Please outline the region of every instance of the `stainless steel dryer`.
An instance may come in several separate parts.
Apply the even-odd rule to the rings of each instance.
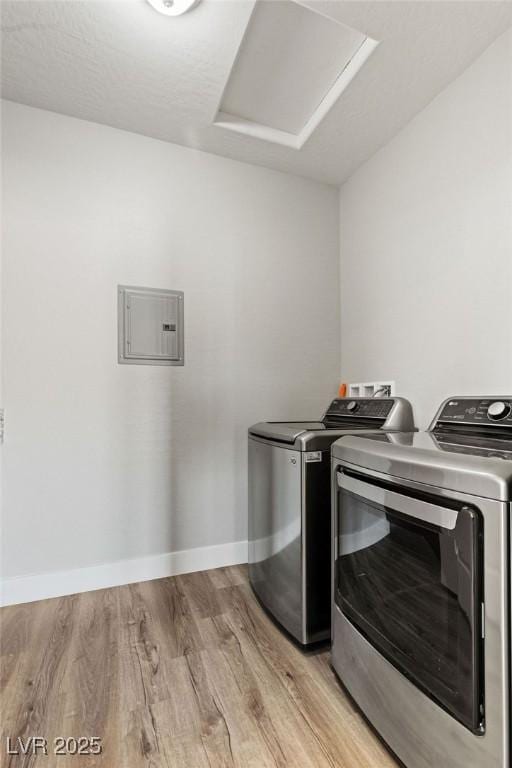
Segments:
[[[341,435],[362,430],[388,430],[413,429],[412,409],[409,402],[402,398],[334,399],[321,420],[298,422],[267,422],[254,425],[249,430],[249,576],[253,589],[269,611],[299,642],[305,644],[327,638],[330,634],[330,444]]]
[[[443,403],[427,433],[344,437],[332,446],[333,498],[333,627],[332,663],[343,684],[386,742],[407,768],[510,768],[510,536],[512,473],[512,396],[491,398],[455,397]]]

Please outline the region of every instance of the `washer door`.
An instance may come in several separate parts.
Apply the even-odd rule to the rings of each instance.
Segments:
[[[458,501],[423,494],[346,469],[337,473],[335,601],[344,615],[382,655],[419,688],[460,722],[475,733],[482,733],[484,726],[482,616],[483,542],[483,520],[479,510]]]

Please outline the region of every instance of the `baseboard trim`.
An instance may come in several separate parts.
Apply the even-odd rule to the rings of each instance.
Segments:
[[[179,551],[63,571],[5,578],[0,581],[0,605],[4,606],[30,602],[127,584],[220,567],[246,563],[248,558],[248,541],[240,541],[231,543]]]

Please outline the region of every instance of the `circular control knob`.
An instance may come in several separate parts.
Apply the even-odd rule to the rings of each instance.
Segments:
[[[358,409],[359,405],[356,401],[350,401],[347,405],[347,411],[351,413],[355,413]]]
[[[488,407],[487,414],[488,418],[492,420],[499,420],[505,418],[510,413],[511,409],[509,404],[502,401],[495,401]]]

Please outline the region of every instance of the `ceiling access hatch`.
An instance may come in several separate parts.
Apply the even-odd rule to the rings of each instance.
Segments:
[[[366,35],[293,0],[257,0],[223,94],[214,123],[218,126],[254,137],[300,149],[339,97],[378,43]]]

